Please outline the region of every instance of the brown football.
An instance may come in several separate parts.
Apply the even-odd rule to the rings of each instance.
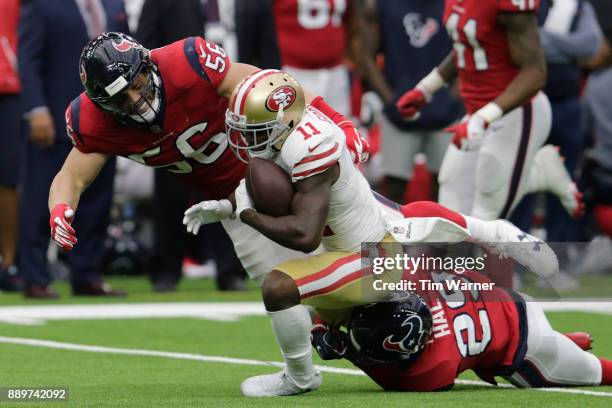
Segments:
[[[246,174],[246,187],[257,211],[270,216],[278,217],[287,215],[291,213],[291,205],[294,193],[293,187],[289,175],[279,166],[270,160],[254,158],[249,161]]]

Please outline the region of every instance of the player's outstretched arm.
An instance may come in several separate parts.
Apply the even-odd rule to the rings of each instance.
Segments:
[[[315,250],[320,244],[330,205],[331,187],[339,175],[339,166],[335,165],[327,170],[294,183],[296,190],[292,203],[292,214],[280,217],[273,217],[259,213],[251,208],[242,208],[239,191],[240,187],[236,192],[236,198],[237,208],[236,212],[244,223],[254,228],[272,240],[285,247],[307,253]]]
[[[71,225],[81,195],[98,174],[108,159],[107,155],[96,153],[84,154],[74,147],[66,159],[62,168],[55,177],[51,185],[48,202],[50,213],[51,236],[55,242],[66,250],[70,250],[76,242],[76,233]]]
[[[521,70],[510,83],[503,93],[496,98],[493,102],[499,106],[504,113],[509,111],[521,105],[545,86],[547,75],[546,62],[539,38],[537,21],[535,13],[499,13],[498,22],[506,27],[511,58],[513,63]]]
[[[260,70],[258,68],[252,65],[240,63],[232,63],[227,74],[220,84],[217,89],[217,93],[222,96],[229,99],[231,95],[236,86],[244,79],[248,76]]]

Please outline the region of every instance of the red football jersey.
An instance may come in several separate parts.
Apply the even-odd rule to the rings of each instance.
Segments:
[[[453,385],[456,378],[463,371],[472,369],[483,379],[493,383],[493,375],[501,370],[512,366],[520,344],[524,344],[526,331],[520,328],[521,321],[515,300],[507,291],[500,289],[477,291],[446,290],[442,291],[422,289],[417,284],[417,292],[426,299],[433,316],[432,334],[418,358],[406,368],[391,366],[374,366],[358,364],[372,379],[385,389],[408,391],[433,391],[447,388]],[[414,281],[422,279],[437,282],[448,280],[460,280],[475,282],[491,282],[485,277],[477,273],[467,272],[462,275],[453,275],[446,273],[431,273],[431,278],[423,274]]]
[[[508,41],[505,27],[497,23],[497,17],[499,12],[534,12],[538,9],[540,0],[446,0],[444,15],[445,26],[453,42],[455,63],[460,81],[460,92],[465,105],[468,112],[472,113],[499,96],[518,73],[518,69],[511,60]]]
[[[347,2],[352,0],[274,0],[273,11],[277,34],[278,43],[282,64],[305,69],[330,68],[342,64],[346,46],[346,30],[344,22],[346,16]]]
[[[67,107],[66,116],[68,132],[77,149],[85,153],[95,152],[121,156],[149,166],[165,168],[204,194],[207,199],[223,199],[234,191],[244,174],[245,165],[234,156],[225,137],[225,116],[228,100],[218,95],[216,89],[225,77],[230,67],[230,62],[222,48],[199,37],[191,37],[151,51],[152,61],[157,65],[162,81],[161,131],[156,133],[146,130],[127,127],[119,123],[94,105],[84,92]]]

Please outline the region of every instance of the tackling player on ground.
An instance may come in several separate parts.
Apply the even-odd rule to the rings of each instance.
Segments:
[[[355,308],[343,323],[347,328],[346,332],[319,319],[312,329],[312,344],[323,360],[346,358],[360,368],[385,390],[406,391],[442,391],[451,389],[457,376],[464,371],[472,369],[484,381],[496,385],[495,376],[501,376],[517,387],[542,387],[604,385],[612,385],[612,360],[598,358],[585,350],[591,349],[591,337],[585,333],[568,333],[563,335],[552,328],[539,304],[531,298],[512,291],[495,288],[490,291],[459,291],[455,290],[425,291],[399,294],[396,300]],[[487,278],[475,272],[456,274],[421,271],[414,279],[430,279],[436,282],[459,280],[475,282],[488,282]]]

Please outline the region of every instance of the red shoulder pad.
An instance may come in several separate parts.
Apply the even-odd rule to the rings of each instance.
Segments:
[[[224,49],[218,45],[207,41],[201,37],[190,37],[184,40],[184,54],[193,70],[201,77],[208,81],[214,88],[218,87],[228,73],[231,63]]]

